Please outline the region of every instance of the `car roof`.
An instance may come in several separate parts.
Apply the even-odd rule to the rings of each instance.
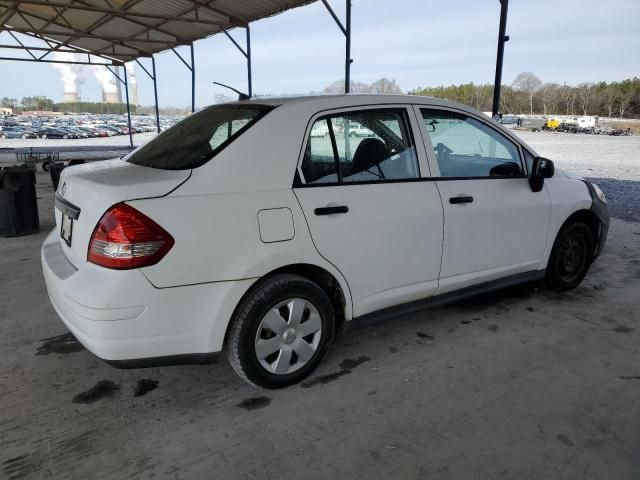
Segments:
[[[277,107],[291,105],[308,104],[318,109],[347,108],[351,106],[397,104],[413,104],[418,105],[451,107],[476,114],[483,113],[464,105],[448,100],[432,97],[416,95],[394,94],[351,93],[347,94],[314,94],[283,96],[274,97],[266,96],[231,102],[231,104],[246,105],[256,104]]]

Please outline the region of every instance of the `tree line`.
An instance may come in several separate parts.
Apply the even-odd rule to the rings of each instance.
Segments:
[[[26,111],[41,111],[81,113],[110,114],[121,114],[126,113],[127,108],[125,103],[80,102],[64,102],[56,103],[48,97],[42,96],[35,96],[31,97],[23,97],[20,102],[14,98],[4,97],[0,99],[0,106],[7,108],[11,108],[15,113],[20,113]],[[131,105],[131,112],[136,113],[136,105]]]
[[[587,115],[623,118],[640,118],[640,78],[635,77],[618,82],[584,82],[574,86],[555,83],[545,83],[532,72],[523,72],[518,75],[511,85],[503,85],[501,91],[500,111],[504,114],[579,115]],[[467,105],[482,111],[492,111],[493,84],[476,84],[472,82],[458,85],[418,88],[408,93],[412,94],[430,96],[448,99]]]

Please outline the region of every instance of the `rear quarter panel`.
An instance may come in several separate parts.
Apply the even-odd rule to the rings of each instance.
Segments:
[[[332,273],[341,284],[347,300],[347,318],[351,317],[351,295],[345,280],[337,269],[318,254],[312,241],[304,216],[291,189],[264,192],[169,196],[155,199],[134,201],[129,203],[162,225],[175,238],[175,245],[162,261],[153,266],[142,269],[143,273],[156,288],[163,288],[206,283],[260,278],[272,271],[287,265],[303,263],[316,265]],[[265,243],[260,236],[258,213],[261,209],[288,208],[292,214],[294,235],[290,240]]]

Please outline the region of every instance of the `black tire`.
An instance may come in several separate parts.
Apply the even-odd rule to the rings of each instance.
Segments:
[[[296,383],[311,374],[317,367],[333,341],[335,330],[335,317],[331,302],[323,290],[315,283],[301,276],[290,274],[277,274],[258,282],[245,296],[236,309],[229,328],[225,344],[226,354],[229,362],[238,375],[246,381],[256,386],[271,389],[282,388]],[[293,298],[300,298],[312,304],[320,316],[322,328],[319,342],[313,355],[301,368],[290,373],[278,374],[268,371],[260,362],[256,353],[255,343],[259,328],[265,315],[280,303]]]
[[[47,160],[44,160],[42,164],[42,170],[46,172],[48,172],[50,167],[50,164],[51,162]]]
[[[594,239],[591,229],[585,224],[581,222],[576,222],[563,227],[556,239],[549,260],[546,271],[546,281],[549,287],[558,291],[565,291],[573,289],[579,285],[586,275],[592,262],[594,251]]]

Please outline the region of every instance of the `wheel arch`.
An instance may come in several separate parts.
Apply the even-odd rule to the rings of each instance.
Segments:
[[[289,273],[301,276],[319,285],[329,298],[333,306],[336,317],[336,327],[338,330],[347,318],[351,318],[349,304],[350,306],[350,295],[348,291],[346,292],[337,277],[324,268],[313,264],[303,263],[293,264],[278,268],[267,274],[266,277],[281,273]]]
[[[556,240],[562,231],[572,224],[580,222],[586,224],[591,231],[593,237],[594,253],[598,251],[598,245],[602,223],[595,213],[588,209],[582,209],[575,211],[563,222],[554,239],[554,245]]]
[[[235,306],[233,313],[227,325],[224,340],[225,345],[226,343],[232,322],[238,307],[246,297],[252,293],[256,287],[263,281],[275,275],[286,273],[298,275],[307,279],[317,284],[328,296],[334,308],[336,331],[343,325],[345,321],[351,319],[352,312],[350,292],[345,281],[341,282],[333,273],[324,268],[314,264],[306,263],[297,263],[282,266],[272,270],[262,276],[247,289]]]

